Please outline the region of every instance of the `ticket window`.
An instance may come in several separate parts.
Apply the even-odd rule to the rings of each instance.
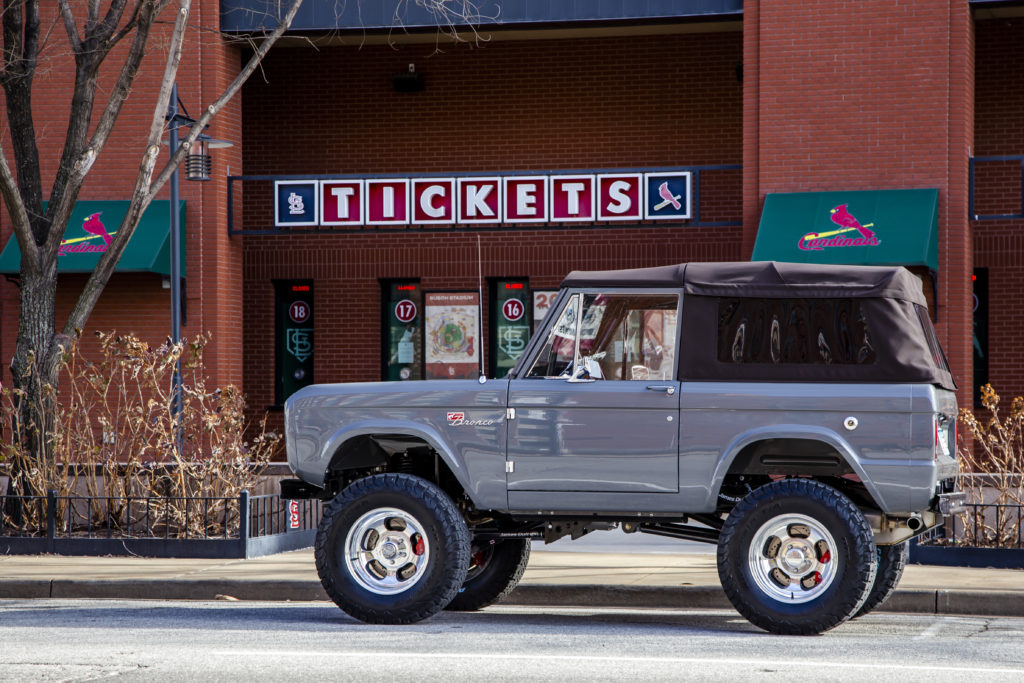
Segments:
[[[313,282],[308,280],[275,281],[275,404],[281,406],[295,391],[314,383],[314,307]]]
[[[415,281],[393,281],[383,283],[383,302],[384,308],[382,318],[384,322],[383,375],[384,380],[400,381],[423,379],[423,301],[420,283]]]
[[[523,352],[530,337],[532,317],[532,303],[528,280],[519,278],[494,280],[491,282],[490,333],[490,377],[503,378],[513,367]]]

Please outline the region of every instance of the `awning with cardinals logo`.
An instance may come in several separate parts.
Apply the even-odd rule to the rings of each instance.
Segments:
[[[766,196],[752,260],[856,265],[925,266],[936,272],[938,268],[938,189],[933,189],[773,193]]]
[[[74,207],[58,253],[58,273],[92,272],[118,230],[129,206],[129,201],[78,201]],[[116,268],[117,272],[151,272],[166,275],[170,275],[170,200],[155,200],[147,207]],[[19,273],[21,253],[16,239],[12,234],[0,257],[0,273]],[[181,258],[181,274],[185,274],[185,228],[186,202],[182,199],[179,204],[182,253]]]

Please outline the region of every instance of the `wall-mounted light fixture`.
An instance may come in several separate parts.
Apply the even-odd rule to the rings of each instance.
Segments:
[[[205,134],[200,134],[185,159],[186,179],[190,181],[206,181],[211,180],[212,160],[208,150],[234,147],[232,142],[215,139]]]
[[[399,72],[392,77],[392,82],[394,90],[401,93],[412,93],[424,90],[424,80],[421,74],[415,71],[415,64],[409,63],[407,71]]]

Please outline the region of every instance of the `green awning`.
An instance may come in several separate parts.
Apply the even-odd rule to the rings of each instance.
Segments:
[[[926,266],[934,271],[938,270],[938,189],[933,189],[836,192],[773,193],[766,196],[753,254],[752,261],[779,261],[830,264]]]
[[[78,201],[73,209],[58,256],[58,272],[67,273],[93,272],[110,239],[117,231],[129,205],[129,201]],[[150,272],[170,275],[170,200],[154,200],[145,211],[116,268],[117,272]],[[21,254],[16,238],[12,235],[0,257],[0,273],[19,273]],[[185,275],[185,200],[179,200],[181,247],[181,274]]]

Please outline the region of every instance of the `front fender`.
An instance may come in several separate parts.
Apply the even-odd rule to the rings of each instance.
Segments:
[[[839,434],[831,429],[800,424],[777,424],[752,429],[738,434],[723,450],[724,455],[720,460],[713,475],[708,504],[713,510],[725,478],[735,460],[744,448],[758,442],[773,439],[800,439],[821,442],[833,448],[845,461],[864,484],[870,496],[883,511],[900,508],[885,496],[849,442]],[[897,459],[873,459],[871,465],[883,467],[893,466],[905,468],[908,462],[905,457]]]
[[[431,425],[400,420],[375,419],[354,422],[338,428],[323,444],[319,453],[319,467],[316,473],[317,479],[315,483],[324,484],[328,468],[334,455],[344,443],[355,437],[378,434],[409,436],[421,439],[437,452],[464,489],[469,490],[466,472],[455,457],[451,449],[438,432]]]

